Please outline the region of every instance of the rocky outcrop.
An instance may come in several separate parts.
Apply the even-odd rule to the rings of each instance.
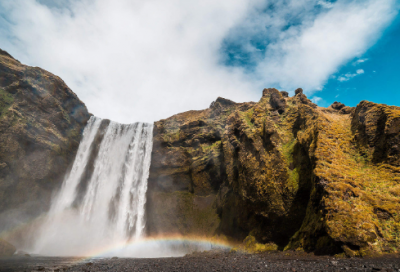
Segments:
[[[85,106],[60,78],[40,68],[25,66],[13,58],[6,51],[0,51],[0,200],[0,231],[9,230],[37,216],[48,209],[52,192],[60,187],[65,172],[72,162],[79,144],[84,126],[90,116]]]
[[[210,235],[214,234],[219,225],[219,218],[217,214],[215,204],[220,187],[225,178],[225,171],[223,161],[222,139],[226,120],[230,114],[237,111],[242,113],[251,108],[254,103],[246,103],[238,104],[223,98],[218,98],[208,109],[201,111],[189,111],[155,123],[154,127],[153,150],[149,181],[147,208],[147,219],[148,233],[153,234],[178,233],[183,234]]]
[[[16,252],[16,248],[11,244],[4,240],[0,239],[0,258],[3,257],[9,257],[13,255]]]
[[[225,103],[226,99],[218,98],[207,110],[186,112],[155,123],[153,155],[149,181],[147,212],[148,216],[148,233],[153,234],[180,233],[212,236],[221,235],[237,241],[252,241],[258,245],[265,244],[265,248],[299,249],[324,254],[342,253],[351,256],[385,252],[398,252],[400,248],[399,236],[400,218],[397,212],[400,208],[399,133],[399,108],[362,101],[355,109],[339,103],[325,109],[314,105],[299,88],[293,98],[275,89],[265,89],[259,103]]]
[[[351,124],[352,131],[355,136],[355,140],[360,153],[375,163],[384,163],[392,166],[394,169],[400,166],[400,107],[388,106],[365,101],[362,101],[355,110],[354,117]]]

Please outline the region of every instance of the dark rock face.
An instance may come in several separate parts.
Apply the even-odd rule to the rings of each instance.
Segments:
[[[26,220],[37,216],[48,209],[52,192],[60,187],[65,172],[72,162],[78,147],[84,127],[90,116],[85,106],[60,78],[42,69],[23,65],[17,61],[4,51],[0,51],[0,200],[0,230],[8,229]]]
[[[338,103],[327,109],[317,107],[298,89],[295,96],[290,98],[275,89],[264,89],[262,99],[257,103],[226,103],[216,100],[208,110],[186,112],[155,123],[153,155],[149,182],[147,210],[148,218],[147,225],[149,234],[181,233],[212,236],[223,235],[235,240],[255,241],[266,245],[254,244],[253,248],[267,248],[274,244],[281,249],[302,249],[320,254],[333,254],[342,253],[351,256],[361,256],[376,252],[398,252],[400,248],[397,236],[400,219],[400,184],[399,158],[400,134],[399,108],[362,102],[354,109]]]

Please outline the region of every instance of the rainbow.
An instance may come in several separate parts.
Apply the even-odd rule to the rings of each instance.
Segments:
[[[226,239],[219,239],[214,237],[198,236],[183,236],[180,234],[170,234],[167,235],[144,237],[140,239],[131,241],[122,241],[106,245],[76,257],[76,263],[83,262],[91,259],[117,256],[120,257],[144,258],[161,257],[175,257],[182,256],[188,253],[198,250],[202,251],[216,248],[228,250],[237,245],[227,241]],[[10,239],[11,240],[19,235],[32,229],[32,227],[40,225],[47,218],[46,214],[42,214],[42,215],[27,221],[21,223],[13,228],[0,233],[0,237],[6,240]],[[181,248],[181,251],[177,250],[176,249],[175,254],[170,254],[172,248]],[[162,250],[169,253],[162,254]],[[150,253],[146,255],[146,250]],[[126,252],[122,255],[121,257],[121,252]],[[129,252],[134,252],[130,256]],[[143,254],[134,254],[139,252]],[[155,251],[160,250],[159,253]]]
[[[194,247],[206,250],[215,248],[227,250],[231,249],[234,246],[226,241],[208,237],[194,236],[169,235],[167,236],[149,237],[130,242],[125,242],[127,241],[112,244],[102,248],[97,249],[84,255],[86,256],[77,260],[77,262],[84,262],[88,260],[96,258],[120,256],[119,252],[128,252],[121,256],[124,257],[150,258],[155,257],[178,257],[190,252],[183,252],[180,254],[159,254],[153,254],[138,256],[129,256],[129,252],[141,252],[145,255],[147,250],[157,250],[155,249],[163,250],[163,246],[169,252],[171,252],[170,248],[175,246],[180,247]]]

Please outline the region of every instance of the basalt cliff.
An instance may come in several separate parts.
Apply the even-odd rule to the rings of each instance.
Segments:
[[[208,109],[181,113],[154,123],[153,136],[153,148],[147,194],[146,211],[147,235],[188,235],[215,237],[245,244],[246,248],[253,251],[292,249],[310,251],[320,254],[345,254],[349,256],[361,256],[378,253],[400,252],[400,108],[363,101],[355,109],[336,102],[327,108],[318,107],[308,99],[301,89],[297,89],[292,97],[275,89],[264,89],[259,102],[238,103],[219,97]],[[29,215],[33,218],[49,207],[51,195],[60,187],[65,173],[73,161],[86,123],[90,116],[85,106],[61,79],[41,69],[22,65],[4,51],[0,51],[0,212],[1,231],[9,228],[16,218]]]
[[[84,127],[90,116],[85,106],[60,78],[40,68],[25,66],[4,51],[0,50],[0,232],[21,227],[47,210],[50,204],[52,193],[60,187],[67,169],[71,164],[77,151]]]
[[[293,97],[289,97],[287,92],[280,92],[275,89],[264,89],[261,100],[256,103],[236,103],[220,97],[206,110],[185,112],[154,123],[154,145],[149,182],[147,209],[149,234],[179,233],[183,234],[220,235],[245,242],[247,246],[255,250],[280,249],[299,249],[324,254],[344,253],[349,256],[361,256],[373,253],[399,252],[400,245],[400,108],[363,101],[354,109],[337,102],[327,108],[322,108],[312,103],[299,88]]]

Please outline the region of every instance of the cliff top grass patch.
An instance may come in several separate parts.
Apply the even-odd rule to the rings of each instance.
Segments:
[[[384,167],[372,163],[370,158],[361,156],[352,141],[353,137],[351,131],[350,120],[348,116],[333,114],[325,114],[326,120],[320,119],[323,124],[323,129],[319,131],[318,146],[316,153],[317,162],[315,173],[319,178],[325,180],[329,194],[323,198],[327,211],[326,221],[329,235],[338,240],[354,243],[361,248],[359,254],[363,255],[373,243],[377,244],[374,250],[396,252],[396,248],[390,245],[398,244],[399,239],[400,218],[398,212],[400,208],[399,198],[392,195],[390,190],[398,185],[390,168]]]

